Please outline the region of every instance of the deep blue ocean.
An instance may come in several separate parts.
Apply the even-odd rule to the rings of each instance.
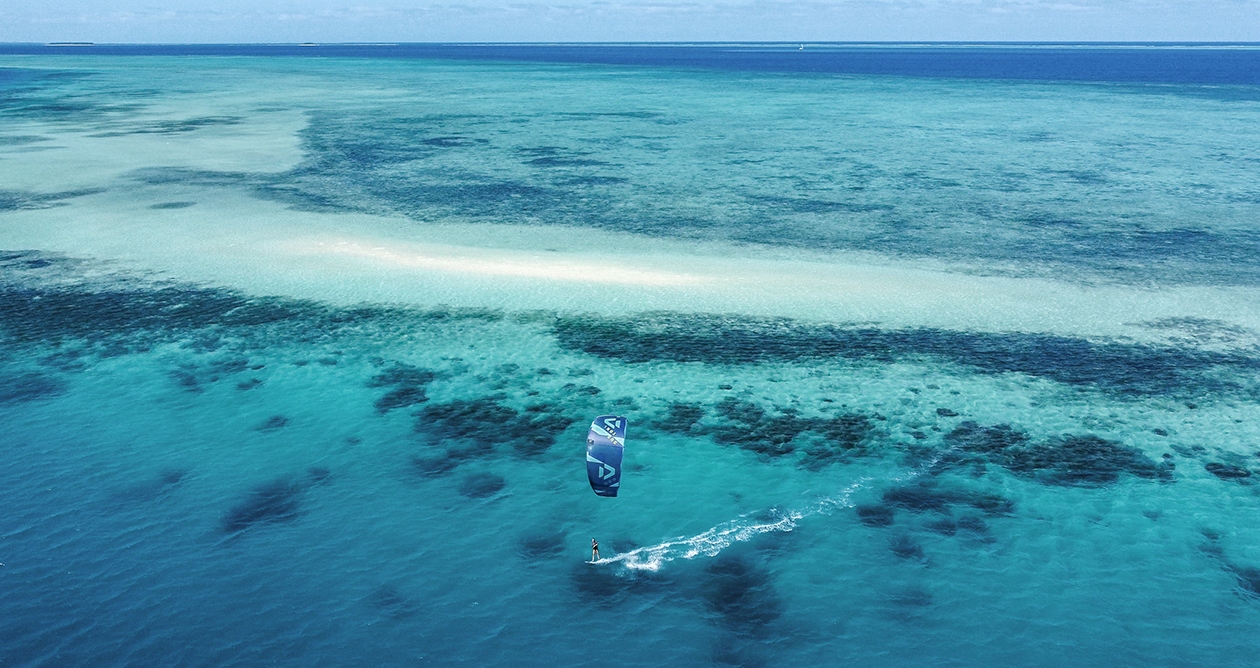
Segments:
[[[88,53],[94,55],[213,55],[220,57],[281,57],[470,60],[498,60],[502,62],[600,64],[637,67],[679,67],[728,71],[839,74],[886,76],[1006,79],[1026,81],[1089,81],[1119,83],[1236,84],[1243,87],[1260,85],[1260,43],[1123,43],[983,43],[884,43],[868,44],[832,43],[556,44],[94,44],[90,47],[36,44],[0,44],[0,53],[31,55]]]
[[[69,666],[1253,666],[1260,658],[1260,95],[1260,44],[712,44],[0,45],[0,666]],[[586,479],[585,432],[598,414],[629,419],[620,495],[596,497]]]
[[[0,54],[22,55],[81,54],[112,56],[239,56],[454,60],[615,65],[651,68],[666,67],[765,72],[1030,80],[1035,81],[1083,81],[1209,85],[1260,85],[1260,43],[1097,43],[1061,43],[799,43],[525,44],[446,44],[170,45],[93,44],[87,47],[33,44],[0,44]]]

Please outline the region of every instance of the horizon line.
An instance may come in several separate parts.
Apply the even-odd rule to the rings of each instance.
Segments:
[[[754,45],[838,45],[851,46],[874,45],[922,45],[1007,46],[1011,45],[1044,46],[1109,45],[1122,46],[1260,46],[1260,41],[1190,41],[1162,40],[1140,41],[1133,40],[1025,41],[991,40],[857,40],[835,41],[807,40],[748,40],[624,41],[419,41],[415,42],[395,41],[358,41],[336,42],[331,41],[271,42],[97,42],[70,40],[44,41],[0,42],[0,46],[88,47],[99,46],[241,46],[314,47],[329,46],[412,46],[416,45],[437,46],[691,46]]]

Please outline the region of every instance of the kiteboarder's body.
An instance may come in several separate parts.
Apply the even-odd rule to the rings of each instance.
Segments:
[[[592,561],[599,561],[600,557],[598,549],[598,544],[596,540],[592,538]]]

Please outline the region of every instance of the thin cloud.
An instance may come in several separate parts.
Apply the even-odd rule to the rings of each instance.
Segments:
[[[778,0],[715,0],[675,2],[660,0],[566,0],[555,2],[508,0],[461,0],[414,5],[395,1],[358,3],[335,0],[206,0],[196,9],[154,8],[150,0],[116,0],[105,10],[91,0],[4,0],[0,13],[0,41],[48,41],[72,38],[96,41],[173,42],[400,41],[540,41],[812,40],[816,41],[949,40],[1150,40],[1246,40],[1260,35],[1260,0],[807,0],[801,3]]]

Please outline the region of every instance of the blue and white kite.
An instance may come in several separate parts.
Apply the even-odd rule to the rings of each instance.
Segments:
[[[592,488],[597,495],[607,497],[616,497],[619,491],[627,421],[623,416],[599,416],[594,420],[588,433],[586,456],[588,476]]]

